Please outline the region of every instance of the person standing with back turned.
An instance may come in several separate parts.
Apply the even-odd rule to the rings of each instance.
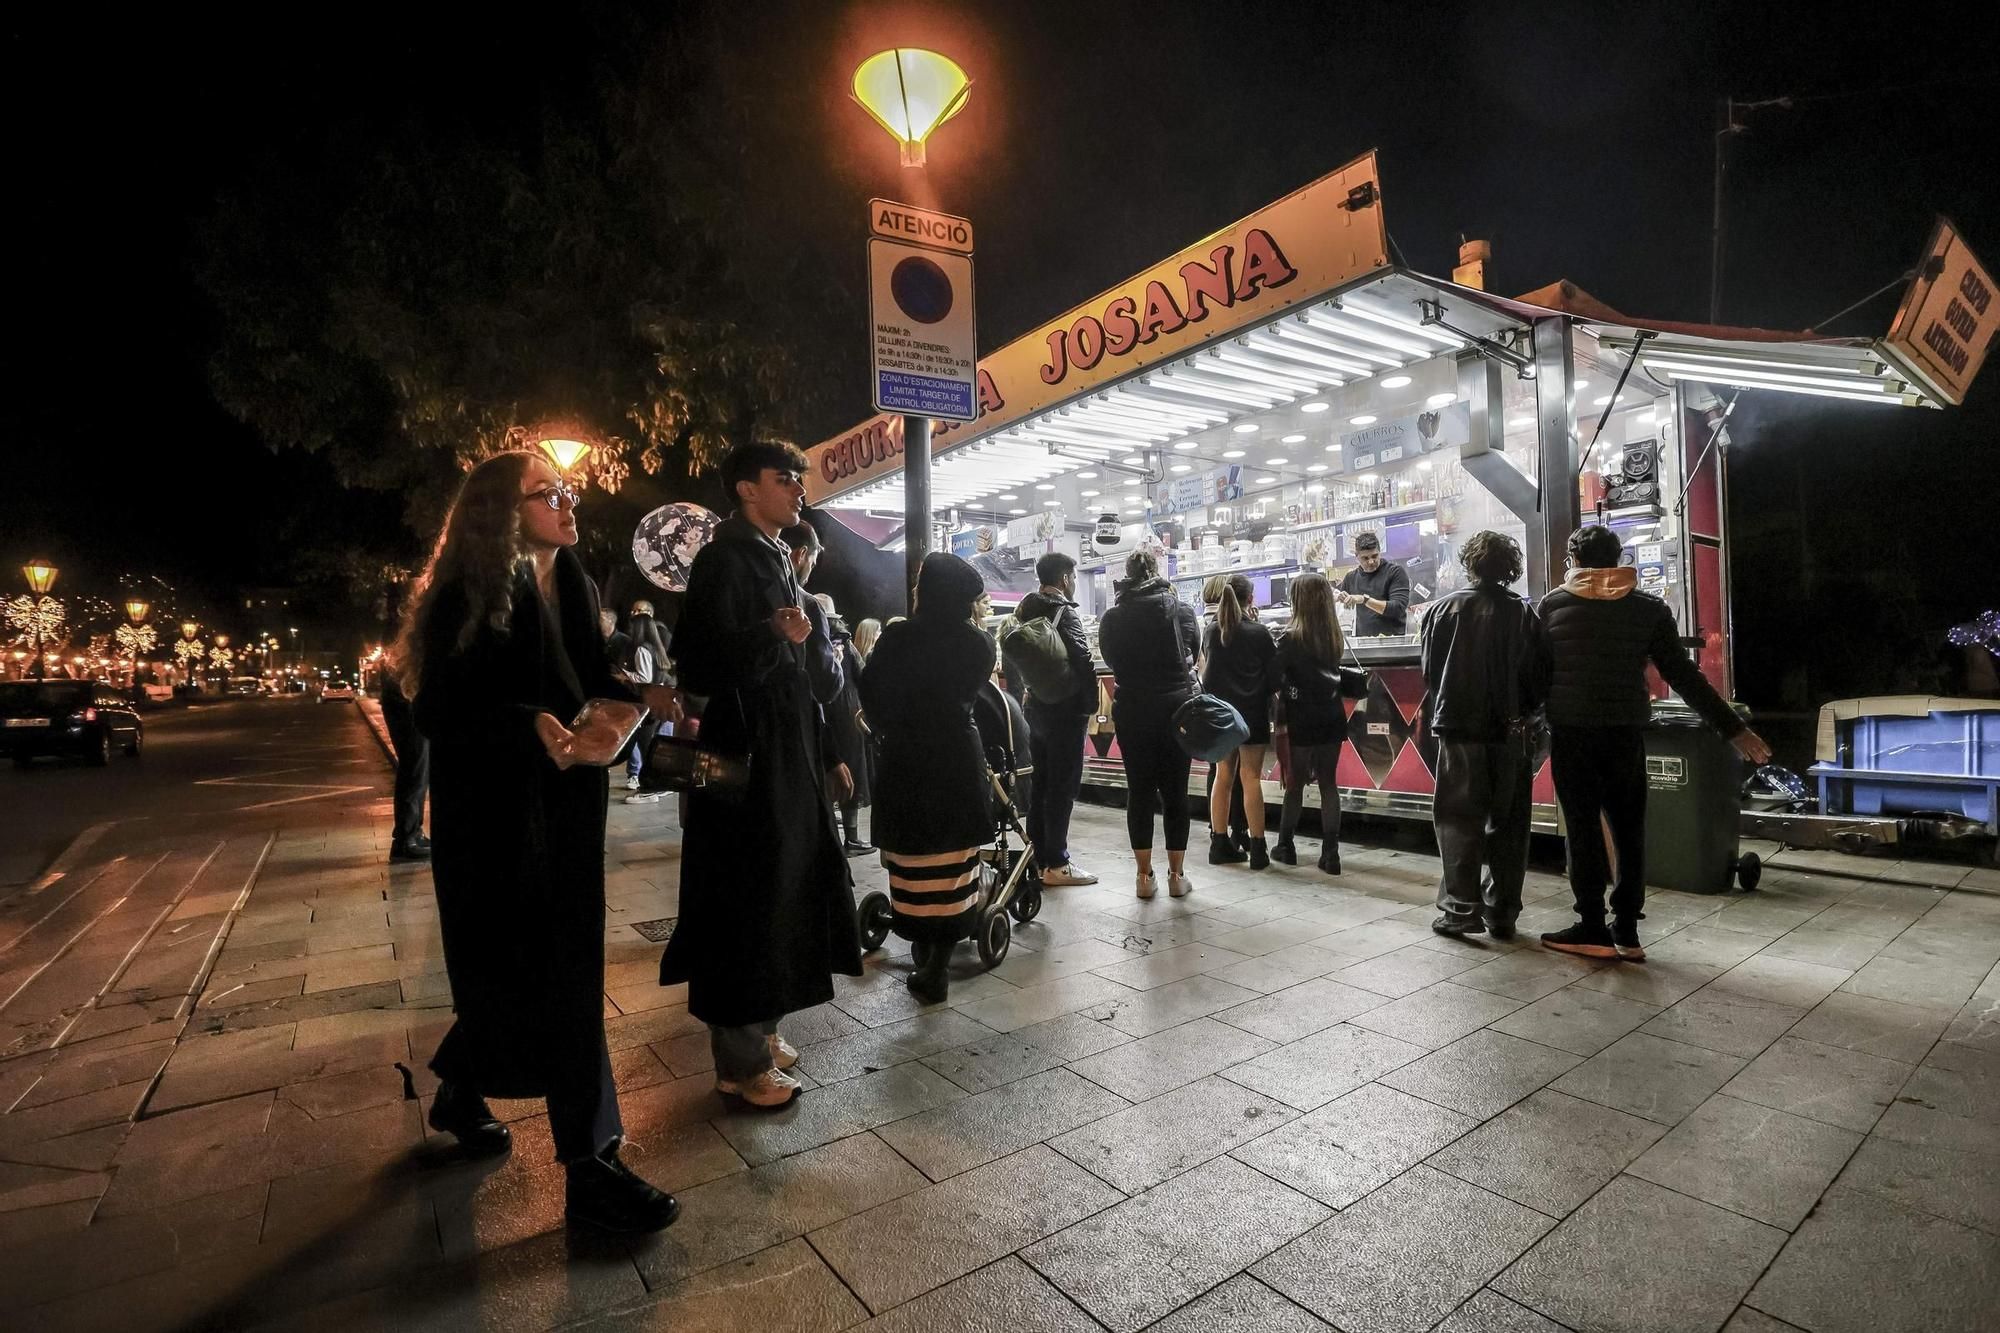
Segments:
[[[1636,926],[1644,905],[1646,777],[1644,731],[1652,708],[1644,670],[1647,663],[1711,726],[1723,734],[1752,763],[1768,762],[1771,750],[1729,707],[1686,653],[1671,613],[1661,599],[1637,590],[1637,570],[1621,566],[1622,542],[1612,529],[1591,524],[1576,531],[1568,541],[1570,570],[1562,586],[1542,599],[1541,626],[1553,672],[1547,706],[1553,776],[1567,831],[1568,867],[1578,922],[1565,930],[1541,935],[1543,947],[1588,957],[1645,959]],[[1612,921],[1607,931],[1605,893],[1611,870],[1599,821],[1608,825],[1617,860],[1616,882],[1610,896]]]
[[[690,694],[708,699],[699,732],[704,747],[748,762],[748,789],[729,793],[704,787],[691,792],[681,868],[681,917],[660,964],[662,985],[687,982],[689,1012],[709,1025],[719,1091],[757,1109],[774,1110],[795,1099],[802,1085],[786,1072],[798,1055],[777,1031],[782,1016],[832,999],[831,973],[863,974],[849,877],[830,801],[846,800],[845,770],[830,747],[816,691],[815,663],[831,660],[831,645],[814,641],[815,630],[782,533],[801,519],[805,457],[789,444],[753,443],[735,447],[721,464],[721,479],[739,507],[695,558],[675,641],[681,683]]]
[[[1035,563],[1040,589],[1024,596],[1017,608],[1016,618],[1024,623],[1038,617],[1052,620],[1064,648],[1068,674],[1068,691],[1053,698],[1043,698],[1030,687],[1024,711],[1029,724],[1034,775],[1030,786],[1026,830],[1042,869],[1044,887],[1090,886],[1098,879],[1071,861],[1068,845],[1069,824],[1080,788],[1087,729],[1097,703],[1097,677],[1076,603],[1076,561],[1065,553],[1044,553]]]

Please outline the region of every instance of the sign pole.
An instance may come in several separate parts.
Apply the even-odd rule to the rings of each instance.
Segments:
[[[915,588],[922,561],[931,550],[932,530],[931,480],[931,418],[919,415],[904,415],[903,420],[905,499],[906,609],[912,613],[915,608]]]

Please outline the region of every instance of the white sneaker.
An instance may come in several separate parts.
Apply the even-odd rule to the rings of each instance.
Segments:
[[[752,1079],[740,1081],[717,1079],[716,1088],[717,1093],[737,1098],[752,1106],[764,1109],[775,1109],[785,1106],[798,1096],[803,1087],[799,1081],[783,1071],[773,1068],[762,1072]]]
[[[1151,871],[1139,871],[1137,876],[1136,887],[1137,898],[1144,900],[1151,900],[1156,894],[1156,881]]]
[[[1098,881],[1097,877],[1079,868],[1071,861],[1053,869],[1044,870],[1040,879],[1044,888],[1095,885]]]
[[[637,791],[640,787],[640,779],[635,775],[629,775],[626,779],[624,785],[628,791]]]
[[[774,1067],[780,1071],[787,1070],[794,1066],[799,1058],[799,1052],[779,1034],[773,1033],[768,1037],[768,1044],[773,1057]]]
[[[1168,888],[1171,897],[1178,898],[1187,896],[1193,888],[1192,882],[1184,875],[1170,873],[1168,877]]]
[[[659,793],[640,793],[636,792],[623,798],[623,804],[634,804],[657,803],[659,799]]]

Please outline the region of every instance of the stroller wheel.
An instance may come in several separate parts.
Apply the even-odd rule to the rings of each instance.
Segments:
[[[1043,903],[1043,892],[1039,885],[1031,881],[1023,883],[1013,900],[1010,909],[1016,921],[1024,924],[1031,921],[1038,915]]]
[[[999,965],[1007,955],[1011,941],[1011,924],[1005,911],[993,911],[985,915],[980,921],[977,941],[980,956],[985,966],[990,969]]]
[[[872,892],[864,897],[857,909],[857,920],[860,939],[865,952],[881,948],[889,933],[893,922],[893,909],[887,895],[880,892]]]

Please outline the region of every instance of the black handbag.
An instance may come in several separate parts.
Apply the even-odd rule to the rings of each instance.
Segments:
[[[1176,742],[1192,758],[1212,763],[1228,758],[1249,738],[1249,729],[1239,710],[1218,696],[1200,690],[1199,681],[1191,676],[1190,681],[1196,692],[1176,708],[1170,722]],[[1178,662],[1188,658],[1174,612],[1170,611],[1167,619],[1175,642]]]
[[[640,775],[641,792],[704,792],[717,798],[738,800],[748,788],[751,770],[751,755],[730,755],[702,745],[697,738],[663,733],[656,735],[647,749]],[[745,721],[745,733],[749,732],[739,693],[731,692]]]

